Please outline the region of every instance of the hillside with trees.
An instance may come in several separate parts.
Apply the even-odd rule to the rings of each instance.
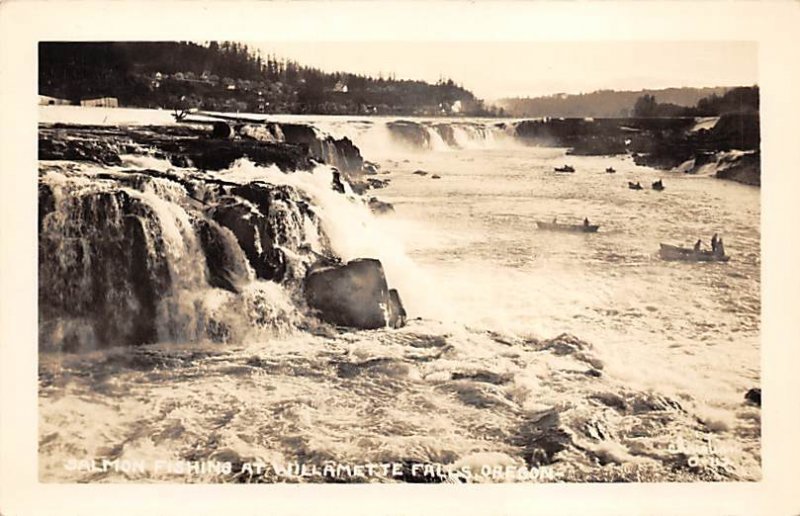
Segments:
[[[503,98],[496,103],[512,117],[548,117],[581,118],[587,117],[602,118],[625,118],[633,115],[636,102],[643,96],[657,97],[662,103],[675,105],[679,108],[695,106],[701,99],[713,95],[723,95],[729,88],[716,87],[712,88],[672,88],[657,90],[625,91],[605,90],[579,94],[560,94],[531,98]]]
[[[757,114],[759,110],[759,90],[757,86],[732,88],[722,95],[712,94],[698,100],[695,106],[685,107],[670,103],[659,103],[654,95],[646,94],[638,98],[634,105],[633,116],[639,118],[662,117],[698,117],[721,116],[731,114]]]
[[[487,107],[469,91],[445,78],[432,85],[422,81],[357,75],[349,73],[330,73],[275,56],[264,56],[242,44],[234,42],[211,42],[205,45],[189,42],[44,42],[39,44],[39,94],[77,102],[82,99],[108,96],[117,98],[121,106],[149,108],[187,108],[266,113],[441,115],[490,116],[500,114],[495,108]]]

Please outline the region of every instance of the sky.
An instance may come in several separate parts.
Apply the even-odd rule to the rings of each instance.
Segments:
[[[658,89],[670,87],[743,86],[757,84],[757,45],[752,42],[552,42],[430,42],[319,42],[309,43],[287,42],[247,42],[248,46],[261,51],[263,55],[273,54],[330,72],[341,71],[387,77],[393,74],[398,79],[416,79],[434,82],[441,77],[451,78],[485,100],[517,96],[532,97],[562,93],[579,93],[606,89],[627,90]]]

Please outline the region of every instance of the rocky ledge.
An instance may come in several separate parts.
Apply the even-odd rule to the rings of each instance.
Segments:
[[[277,324],[310,316],[341,326],[359,328],[400,327],[406,318],[396,290],[389,290],[379,261],[366,259],[344,265],[331,244],[314,198],[299,181],[270,180],[277,172],[265,170],[264,179],[251,180],[224,172],[236,160],[244,157],[261,166],[273,165],[287,173],[312,169],[320,161],[328,162],[329,180],[321,170],[314,170],[313,180],[342,195],[341,203],[360,202],[373,211],[389,211],[390,205],[344,194],[344,182],[361,179],[363,159],[349,140],[335,140],[297,126],[267,127],[270,136],[220,135],[221,130],[202,126],[117,127],[53,125],[40,127],[39,156],[39,283],[40,348],[68,351],[117,345],[135,345],[166,341],[231,341],[253,326]],[[156,169],[132,164],[130,154],[164,159],[175,166]]]

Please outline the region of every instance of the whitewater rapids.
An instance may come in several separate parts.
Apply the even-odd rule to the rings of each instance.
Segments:
[[[628,159],[565,156],[564,150],[519,147],[494,128],[458,132],[457,145],[413,150],[387,137],[384,126],[340,119],[316,125],[337,136],[350,136],[390,185],[370,193],[394,204],[395,213],[377,218],[363,205],[329,190],[327,170],[289,175],[241,161],[219,175],[229,181],[285,183],[313,200],[330,245],[343,257],[375,256],[384,262],[388,282],[400,290],[411,320],[405,329],[342,332],[293,311],[293,294],[271,282],[252,281],[262,303],[269,305],[272,324],[262,332],[233,343],[167,341],[135,348],[113,348],[76,354],[40,352],[40,479],[61,482],[209,482],[530,481],[514,476],[463,475],[464,468],[541,468],[546,481],[621,481],[759,480],[760,476],[760,408],[744,403],[744,391],[759,384],[760,269],[759,190],[704,177],[661,174],[635,165]],[[729,264],[665,263],[656,256],[659,241],[684,244],[720,233],[732,258]],[[331,477],[281,474],[289,464],[330,465],[402,463],[402,474]],[[589,220],[602,226],[596,236],[538,232],[535,220]],[[229,472],[198,470],[190,474],[152,467],[157,461],[216,461],[233,465]],[[440,465],[463,474],[432,477],[413,475],[413,464]],[[142,463],[148,467],[128,469],[84,467],[69,460]],[[626,190],[626,181],[654,181],[660,177],[668,188],[663,192]],[[176,169],[165,162],[129,160],[125,167]],[[577,168],[574,176],[556,176],[551,171],[566,162]],[[242,463],[268,464],[260,475],[242,471]],[[105,168],[93,165],[79,174],[92,174]]]

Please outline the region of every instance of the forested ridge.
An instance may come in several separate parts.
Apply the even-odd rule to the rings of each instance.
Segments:
[[[443,77],[435,85],[423,81],[359,75],[345,72],[330,73],[272,55],[263,55],[243,44],[234,42],[211,42],[207,44],[188,42],[46,42],[39,45],[39,93],[76,102],[85,98],[111,96],[118,98],[121,106],[154,108],[195,107],[203,109],[274,113],[434,115],[461,115],[482,116],[502,114],[493,108],[487,107],[468,90]]]

